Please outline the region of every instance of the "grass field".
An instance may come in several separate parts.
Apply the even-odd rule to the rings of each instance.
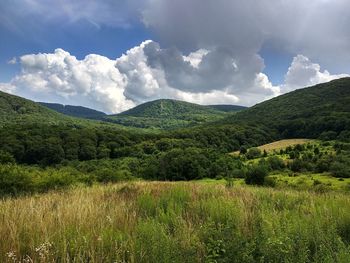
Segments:
[[[314,140],[306,139],[286,139],[284,140],[276,141],[272,143],[263,145],[258,147],[261,151],[265,151],[264,150],[269,153],[270,152],[275,150],[277,151],[281,149],[283,149],[289,146],[294,146],[298,144],[302,145],[311,142],[315,141]]]
[[[264,151],[264,150],[269,153],[275,151],[277,151],[281,149],[284,149],[289,146],[294,146],[298,144],[302,145],[307,143],[315,141],[316,140],[306,139],[284,139],[286,140],[281,140],[273,142],[268,144],[263,145],[256,147],[258,148],[262,151]],[[239,151],[236,151],[232,153],[232,154],[236,155],[240,153]]]
[[[139,182],[81,188],[14,199],[9,198],[0,201],[0,262],[349,262],[350,254],[350,194],[330,192],[323,194],[311,191],[280,190],[276,189],[243,186],[225,187],[222,181],[208,181],[201,182],[173,183]]]

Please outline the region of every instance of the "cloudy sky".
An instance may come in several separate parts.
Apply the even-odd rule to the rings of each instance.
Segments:
[[[117,113],[149,100],[161,98],[172,98],[203,104],[234,104],[250,106],[267,99],[299,88],[347,76],[350,72],[350,0],[342,0],[156,0],[1,0],[0,5],[0,90],[22,96],[33,100],[85,106],[111,113]]]

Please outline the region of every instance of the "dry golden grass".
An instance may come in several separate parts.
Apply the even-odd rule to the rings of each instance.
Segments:
[[[259,146],[258,148],[262,151],[264,151],[271,152],[271,151],[283,149],[289,146],[294,146],[298,144],[302,145],[311,142],[315,140],[307,139],[286,139],[284,140],[276,141],[272,143]]]
[[[316,193],[279,190],[241,186],[228,189],[224,185],[189,183],[136,182],[76,189],[13,199],[0,200],[0,262],[200,262],[223,259],[219,262],[231,262],[232,257],[237,257],[236,262],[244,262],[244,258],[252,259],[255,250],[264,256],[266,262],[282,262],[284,258],[292,262],[303,262],[302,254],[309,257],[308,245],[318,246],[319,242],[330,247],[326,252],[317,249],[311,253],[331,253],[338,263],[349,256],[349,247],[342,242],[342,238],[347,241],[347,234],[350,229],[350,195],[335,194],[320,195]],[[295,250],[304,252],[295,254]],[[344,229],[339,234],[337,229]]]
[[[262,151],[271,152],[276,150],[277,151],[281,149],[284,149],[289,146],[294,146],[298,144],[302,144],[301,145],[311,142],[315,141],[316,140],[308,139],[284,139],[286,140],[281,140],[277,141],[257,147],[258,148]],[[230,154],[236,155],[240,153],[239,151],[236,151]]]

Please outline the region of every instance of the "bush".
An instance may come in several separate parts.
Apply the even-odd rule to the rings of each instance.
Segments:
[[[0,150],[0,164],[6,164],[15,163],[15,159],[14,158],[10,153],[6,152]]]
[[[246,154],[246,157],[249,159],[255,159],[261,157],[262,154],[260,149],[256,148],[251,148],[251,150],[250,148]]]
[[[265,178],[268,174],[268,170],[266,166],[262,165],[253,165],[248,168],[245,178],[245,183],[251,185],[263,185],[265,180]]]
[[[267,161],[268,164],[272,171],[273,170],[281,170],[285,168],[285,165],[282,159],[276,156],[272,156],[268,158]]]
[[[331,164],[330,168],[330,172],[331,172],[333,176],[341,178],[350,178],[350,167],[344,163],[342,163],[337,161],[332,164]]]

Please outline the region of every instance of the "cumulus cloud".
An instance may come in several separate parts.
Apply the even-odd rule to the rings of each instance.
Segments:
[[[193,52],[186,56],[176,48],[172,48],[162,49],[157,42],[147,41],[132,49],[116,61],[116,66],[121,73],[125,75],[128,81],[124,93],[126,97],[134,101],[140,102],[156,98],[162,98],[166,97],[186,100],[199,103],[244,103],[247,101],[241,101],[239,97],[251,95],[249,104],[259,101],[263,98],[279,94],[278,87],[273,87],[265,75],[265,81],[261,81],[263,64],[262,60],[259,56],[245,57],[244,62],[241,55],[236,59],[235,52],[228,48],[216,48],[212,50],[200,50]]]
[[[6,92],[7,93],[14,94],[16,90],[16,87],[9,83],[0,83],[0,91]]]
[[[115,60],[99,55],[91,54],[80,60],[62,49],[56,49],[52,54],[31,54],[20,57],[21,73],[14,77],[10,83],[0,83],[0,90],[20,95],[38,101],[58,102],[66,104],[80,105],[90,107],[110,113],[118,113],[144,102],[161,98],[172,98],[202,104],[237,104],[250,106],[262,101],[292,90],[328,81],[337,78],[348,76],[347,74],[333,75],[326,70],[322,71],[320,65],[312,62],[305,56],[299,55],[294,58],[285,77],[285,83],[279,86],[274,86],[263,72],[263,61],[257,54],[237,54],[231,48],[215,47],[208,49],[200,49],[189,54],[184,54],[176,48],[161,48],[158,43],[148,40],[131,49]]]
[[[282,87],[283,91],[286,92],[291,91],[296,89],[314,85],[330,81],[336,79],[350,76],[347,74],[339,74],[331,75],[327,70],[321,71],[321,67],[319,64],[311,62],[308,58],[302,55],[297,55],[293,60],[291,65],[289,68],[287,73],[285,77],[285,83]]]
[[[130,108],[146,101],[162,98],[170,98],[205,104],[252,104],[272,96],[279,94],[278,87],[274,87],[265,75],[260,72],[262,66],[260,57],[246,58],[248,63],[242,63],[239,59],[235,60],[235,53],[228,49],[198,50],[186,55],[175,48],[163,49],[155,42],[149,40],[144,42],[139,46],[132,48],[123,55],[115,60],[99,55],[91,54],[80,60],[62,49],[57,49],[52,53],[27,54],[18,59],[22,69],[21,73],[14,77],[10,83],[4,83],[0,85],[1,90],[14,93],[38,101],[60,102],[66,104],[80,105],[95,108],[110,113],[117,113]],[[250,58],[253,63],[259,62],[257,67],[247,67]]]
[[[79,60],[62,49],[56,49],[54,53],[48,54],[35,54],[25,55],[20,58],[20,63],[22,68],[22,72],[14,78],[8,85],[15,88],[17,94],[39,101],[54,101],[68,104],[89,106],[109,112],[118,112],[129,108],[135,105],[133,101],[126,99],[123,94],[126,80],[115,67],[115,61],[109,59],[105,57],[93,54],[86,56],[83,60]]]

